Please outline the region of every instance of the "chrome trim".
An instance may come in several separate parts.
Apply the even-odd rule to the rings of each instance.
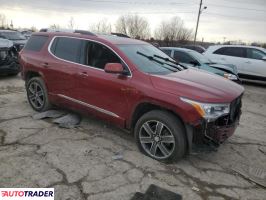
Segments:
[[[58,96],[74,102],[82,105],[96,110],[105,114],[118,118],[120,118],[119,116],[114,113],[98,107],[90,104],[88,104],[79,100],[73,98],[60,94],[58,94]]]
[[[132,77],[132,73],[129,67],[125,61],[110,47],[105,44],[101,42],[90,39],[84,38],[75,37],[67,36],[54,36],[50,42],[48,46],[48,50],[49,54],[55,58],[69,63],[76,64],[81,66],[90,68],[101,71],[105,71],[102,69],[100,69],[92,66],[86,65],[85,65],[78,63],[66,60],[58,57],[53,54],[50,49],[54,41],[57,37],[70,38],[78,39],[81,40],[85,40],[98,43],[106,47],[114,53],[121,59],[128,69],[130,73],[131,74],[126,76],[130,78]]]

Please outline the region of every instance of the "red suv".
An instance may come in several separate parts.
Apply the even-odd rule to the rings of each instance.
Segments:
[[[97,116],[123,128],[133,130],[139,149],[145,154],[160,161],[169,162],[179,159],[189,152],[193,143],[200,143],[204,141],[209,141],[218,145],[234,133],[241,113],[241,98],[244,91],[243,87],[216,75],[209,74],[199,70],[182,67],[160,50],[146,42],[117,36],[97,35],[84,31],[76,31],[72,33],[54,32],[41,32],[33,34],[20,54],[20,62],[22,66],[22,75],[25,82],[29,102],[33,109],[40,112],[50,109],[54,105]]]

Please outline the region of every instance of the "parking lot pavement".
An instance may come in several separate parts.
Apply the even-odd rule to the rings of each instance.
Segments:
[[[217,152],[202,151],[189,156],[176,164],[166,165],[151,159],[141,154],[135,145],[133,136],[119,129],[93,118],[83,117],[80,127],[72,129],[63,129],[54,124],[49,120],[35,120],[31,117],[34,113],[27,102],[24,87],[24,82],[18,77],[0,77],[0,187],[55,187],[55,199],[92,200],[96,199],[105,200],[115,199],[128,200],[137,192],[145,192],[151,183],[183,195],[183,199],[210,199],[214,200],[227,199],[266,199],[266,90],[265,86],[245,84],[246,90],[243,101],[243,114],[240,124],[235,135],[223,144]]]

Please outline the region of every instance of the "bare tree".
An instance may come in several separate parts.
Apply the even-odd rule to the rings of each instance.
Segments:
[[[68,28],[73,29],[75,28],[75,22],[73,17],[71,17],[68,23]]]
[[[60,29],[60,25],[58,24],[53,24],[49,26],[51,29]]]
[[[32,32],[37,32],[37,28],[33,25],[30,29]]]
[[[140,16],[136,15],[126,15],[124,16],[120,16],[117,21],[116,24],[116,32],[122,33],[134,38],[145,39],[149,37],[150,35],[150,30],[148,21],[144,18]]]
[[[112,27],[110,23],[108,23],[107,19],[104,19],[100,20],[100,21],[89,26],[89,30],[93,32],[98,33],[110,34],[112,31]]]
[[[192,30],[185,27],[183,20],[182,20],[178,17],[174,17],[167,21],[162,21],[155,31],[155,38],[159,40],[163,40],[171,42],[175,41],[179,41],[181,42],[186,41],[192,39]]]
[[[0,14],[0,27],[3,28],[8,28],[8,25],[6,17],[4,14]]]

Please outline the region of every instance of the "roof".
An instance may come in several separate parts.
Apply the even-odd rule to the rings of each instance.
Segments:
[[[13,30],[1,29],[0,28],[0,32],[19,32],[15,30]]]
[[[160,47],[160,49],[176,50],[182,51],[185,52],[195,52],[195,50],[185,48],[175,47]]]
[[[118,45],[119,44],[148,44],[148,43],[138,40],[130,38],[122,37],[120,37],[116,35],[100,34],[95,34],[91,33],[89,34],[85,34],[88,32],[84,31],[84,33],[81,31],[77,32],[73,32],[65,31],[63,32],[39,32],[32,34],[35,35],[40,35],[57,36],[74,37],[78,38],[87,39],[92,39],[98,41],[104,42],[108,42],[112,44]]]
[[[250,48],[254,48],[259,49],[265,51],[265,49],[261,47],[246,45],[213,45],[209,47],[215,48],[228,47],[237,47]]]

